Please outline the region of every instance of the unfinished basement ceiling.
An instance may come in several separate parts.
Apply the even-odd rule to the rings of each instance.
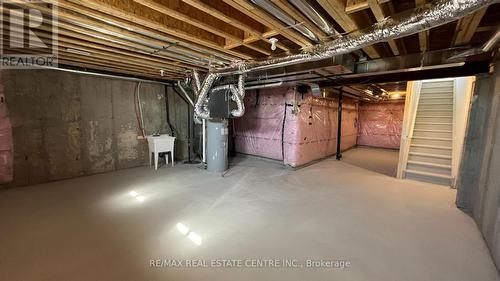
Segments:
[[[390,16],[412,9],[426,5],[426,0],[405,0],[401,1],[375,0],[360,1],[348,0],[295,0],[291,1],[281,0],[138,0],[130,1],[108,0],[45,0],[49,4],[32,3],[20,0],[13,0],[14,5],[26,8],[36,8],[50,15],[53,4],[58,6],[59,36],[59,64],[76,67],[163,80],[180,79],[194,69],[204,72],[211,66],[222,66],[238,60],[250,60],[261,59],[286,53],[294,53],[315,44],[328,41],[337,36],[363,29]],[[451,48],[459,46],[477,46],[488,40],[496,29],[500,4],[494,4],[457,21],[417,34],[366,47],[352,56],[369,60]],[[319,78],[340,72],[324,67],[313,72]],[[48,43],[51,37],[46,34],[46,28],[43,24],[37,30],[37,35]],[[271,50],[270,38],[278,39],[275,50]],[[280,12],[271,14],[274,9]]]

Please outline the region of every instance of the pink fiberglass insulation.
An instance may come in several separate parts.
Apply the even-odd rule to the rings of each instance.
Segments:
[[[243,117],[234,119],[234,145],[235,151],[242,153],[279,160],[283,160],[282,151],[282,130],[285,102],[288,88],[278,88],[274,89],[260,90],[258,96],[256,91],[248,91],[245,96],[245,113]]]
[[[359,106],[359,124],[357,144],[367,146],[384,148],[399,149],[402,129],[404,110],[404,101],[400,102],[361,103]]]
[[[356,146],[357,142],[358,132],[358,102],[353,99],[347,98],[343,98],[342,122],[341,145],[341,150],[344,151]]]
[[[338,103],[336,99],[315,98],[310,94],[305,95],[303,99],[299,93],[297,99],[299,105],[297,114],[293,114],[294,88],[277,88],[272,89],[259,90],[258,99],[255,91],[250,91],[246,94],[245,101],[246,112],[244,116],[234,120],[235,151],[242,153],[280,160],[283,160],[285,164],[295,167],[300,166],[336,153],[337,133]],[[357,115],[357,103],[349,99],[344,99],[343,122],[341,148],[344,150],[356,145],[357,129],[356,121]]]
[[[7,183],[13,181],[13,152],[12,131],[11,124],[6,105],[3,88],[3,84],[0,83],[0,183]],[[1,76],[0,81],[1,83]]]

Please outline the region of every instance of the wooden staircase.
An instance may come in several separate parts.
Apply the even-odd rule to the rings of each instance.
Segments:
[[[451,186],[452,182],[452,157],[453,135],[453,123],[454,83],[451,79],[450,81],[423,81],[421,87],[413,130],[411,136],[407,163],[403,173],[406,178],[438,184]]]

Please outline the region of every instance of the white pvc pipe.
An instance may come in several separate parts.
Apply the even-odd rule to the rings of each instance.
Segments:
[[[144,125],[144,123],[142,109],[141,101],[140,96],[140,88],[142,81],[140,81],[138,82],[137,91],[138,102],[139,108],[140,120],[142,129],[142,133],[143,137],[146,137]]]
[[[205,163],[206,163],[206,119],[202,119],[202,155],[203,153],[202,158],[203,158],[202,162]]]

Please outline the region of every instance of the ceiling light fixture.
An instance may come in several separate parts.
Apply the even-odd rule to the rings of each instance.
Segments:
[[[273,37],[269,39],[269,43],[271,44],[271,50],[274,51],[275,51],[277,47],[276,44],[278,41],[278,39],[274,37]]]

